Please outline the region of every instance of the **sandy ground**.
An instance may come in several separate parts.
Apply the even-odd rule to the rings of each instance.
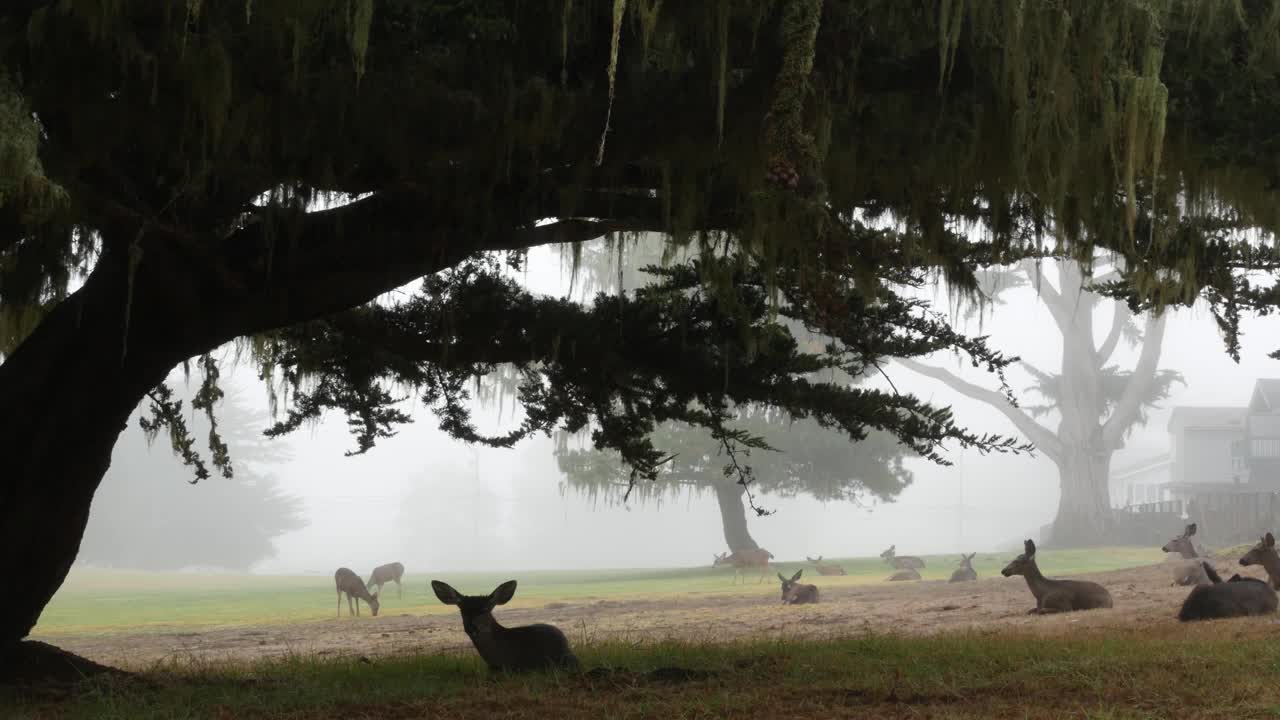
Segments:
[[[968,583],[925,581],[838,587],[821,590],[819,605],[781,606],[777,579],[756,586],[751,579],[743,596],[688,594],[657,598],[551,603],[539,608],[500,609],[494,614],[507,626],[538,622],[556,623],[574,643],[603,640],[648,641],[676,638],[687,641],[720,640],[739,638],[805,638],[858,635],[867,632],[919,635],[961,631],[985,633],[1104,634],[1121,629],[1177,627],[1176,614],[1189,589],[1171,586],[1171,570],[1168,564],[1073,576],[1098,582],[1110,589],[1115,608],[1045,616],[1025,614],[1035,604],[1023,578],[991,577]],[[367,616],[322,621],[212,629],[196,632],[155,630],[99,636],[56,635],[44,639],[97,661],[121,667],[141,668],[160,662],[201,662],[242,661],[298,654],[324,657],[354,654],[372,657],[408,653],[473,652],[457,614],[422,616],[399,614],[390,606],[377,619]],[[1264,578],[1259,568],[1242,568],[1230,561],[1215,562],[1224,579],[1235,572]],[[1253,619],[1250,624],[1262,624],[1280,636],[1280,618]],[[822,577],[807,579],[822,588]]]

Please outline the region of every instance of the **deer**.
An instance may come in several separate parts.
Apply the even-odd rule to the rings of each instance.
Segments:
[[[1197,523],[1191,523],[1186,526],[1182,534],[1175,537],[1166,543],[1161,549],[1167,553],[1179,553],[1183,559],[1173,567],[1173,584],[1177,586],[1204,585],[1213,584],[1202,568],[1203,563],[1193,543],[1190,538],[1195,535],[1197,528]]]
[[[955,582],[976,581],[977,577],[976,572],[972,567],[971,562],[976,553],[972,553],[968,555],[961,554],[959,566],[950,577],[949,582]]]
[[[921,558],[913,556],[899,556],[895,555],[896,545],[891,545],[888,549],[881,553],[880,557],[894,568],[899,570],[908,569],[919,569],[925,567],[925,562]]]
[[[1275,538],[1269,530],[1265,535],[1261,537],[1260,542],[1240,558],[1239,562],[1241,566],[1260,565],[1266,570],[1272,589],[1280,589],[1280,557],[1275,548]]]
[[[402,599],[402,587],[401,582],[404,572],[404,566],[399,562],[393,562],[388,564],[380,565],[373,570],[369,579],[366,584],[369,588],[376,586],[379,593],[385,583],[394,581],[397,586],[397,597]]]
[[[891,581],[908,581],[921,580],[922,578],[916,569],[912,568],[906,568],[895,573],[886,580]]]
[[[523,672],[554,669],[575,670],[579,668],[579,663],[562,631],[553,625],[541,623],[508,628],[500,624],[492,613],[493,609],[510,601],[516,591],[517,580],[510,580],[501,584],[488,595],[468,596],[461,594],[445,582],[432,579],[431,586],[436,596],[442,603],[459,607],[464,629],[490,672]]]
[[[1278,601],[1276,592],[1269,584],[1258,579],[1235,575],[1225,584],[1207,561],[1201,561],[1201,570],[1209,580],[1209,584],[1194,587],[1183,603],[1178,616],[1179,621],[1183,622],[1234,617],[1263,615],[1276,612]]]
[[[1037,602],[1036,606],[1026,614],[1045,614],[1113,607],[1113,599],[1105,587],[1091,581],[1050,579],[1044,576],[1039,569],[1035,559],[1036,547],[1032,540],[1028,539],[1024,541],[1024,553],[1012,560],[1002,571],[1002,576],[1022,575]]]
[[[341,615],[341,605],[342,595],[346,592],[348,603],[349,615],[359,615],[359,602],[362,598],[368,604],[373,616],[377,616],[379,609],[378,592],[370,594],[361,578],[348,568],[340,567],[335,573],[334,577],[337,594],[337,612],[339,619]],[[354,614],[351,610],[354,597]]]
[[[817,603],[819,595],[817,586],[799,582],[804,569],[800,569],[789,580],[780,573],[776,573],[781,583],[781,600],[783,605]]]
[[[769,567],[769,560],[775,558],[770,552],[762,548],[738,550],[732,553],[725,553],[714,555],[713,568],[728,564],[735,568],[734,584],[736,584],[738,575],[742,574],[745,585],[745,574],[743,570],[750,567],[761,567],[761,574],[758,583],[762,581]]]
[[[821,555],[816,559],[806,556],[806,560],[814,565],[818,573],[825,576],[843,576],[847,575],[846,571],[840,566],[834,565],[823,564]]]

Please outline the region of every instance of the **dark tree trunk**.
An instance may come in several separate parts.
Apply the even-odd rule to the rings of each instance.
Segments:
[[[726,482],[713,484],[720,509],[723,531],[727,545],[731,552],[743,550],[758,549],[759,547],[748,531],[746,517],[746,507],[743,501],[745,490],[740,484]]]
[[[186,357],[184,340],[179,309],[163,301],[140,272],[135,280],[135,297],[151,295],[147,303],[133,303],[128,342],[125,346],[125,301],[127,294],[127,262],[107,252],[81,289],[53,310],[41,325],[0,367],[0,450],[4,479],[0,484],[0,566],[19,584],[0,594],[0,651],[29,634],[46,604],[59,587],[76,557],[94,493],[108,467],[114,443],[140,399]]]
[[[1115,530],[1113,514],[1110,507],[1109,478],[1110,453],[1091,454],[1088,450],[1068,450],[1059,468],[1061,499],[1048,544],[1057,547],[1095,546],[1109,543]]]

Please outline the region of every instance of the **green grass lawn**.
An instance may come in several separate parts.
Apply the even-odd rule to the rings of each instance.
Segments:
[[[337,604],[332,577],[296,576],[205,575],[76,569],[42,615],[35,635],[107,633],[178,627],[190,628],[319,620],[332,617]],[[504,580],[518,578],[520,585],[512,607],[613,598],[639,598],[669,596],[674,594],[758,592],[755,575],[748,574],[746,587],[731,584],[732,569],[711,569],[707,567],[676,569],[562,571],[528,571],[504,573],[452,573],[427,575],[411,572],[405,576],[404,599],[396,600],[394,584],[383,589],[388,598],[386,612],[420,614],[456,612],[437,602],[428,585],[430,579],[443,579],[465,593],[487,593]],[[1118,569],[1162,561],[1164,555],[1158,549],[1122,547],[1106,549],[1043,551],[1037,556],[1042,570],[1053,576]],[[882,582],[892,572],[879,558],[823,559],[841,565],[850,573],[847,577],[822,577],[824,587]],[[925,579],[947,579],[955,569],[958,555],[926,556]],[[996,575],[1013,553],[977,555],[973,565],[982,578]],[[805,576],[818,577],[815,570],[802,563],[779,562],[773,568],[788,575],[805,566]],[[764,582],[777,584],[772,571]]]
[[[721,645],[657,644],[597,644],[577,648],[584,666],[622,669],[604,677],[552,675],[514,677],[488,676],[475,655],[399,657],[372,661],[294,658],[247,665],[153,669],[137,680],[95,681],[65,695],[0,689],[0,716],[146,720],[150,718],[566,718],[899,718],[922,717],[945,718],[1251,718],[1280,716],[1280,644],[1264,638],[1231,639],[1254,620],[1233,620],[1214,628],[1193,628],[1194,643],[1180,636],[1154,637],[1138,628],[1107,638],[954,635],[928,638],[874,636],[813,642],[750,642]],[[644,674],[662,666],[696,670],[707,675],[664,680]]]

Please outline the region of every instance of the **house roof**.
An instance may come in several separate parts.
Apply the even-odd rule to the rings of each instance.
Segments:
[[[1250,403],[1250,410],[1257,412],[1272,412],[1280,410],[1280,378],[1263,378],[1256,381]]]
[[[1248,409],[1243,407],[1211,407],[1179,406],[1172,409],[1168,425],[1168,431],[1173,432],[1190,427],[1224,428],[1228,429],[1239,428],[1243,429],[1246,416]],[[1275,398],[1280,402],[1280,384],[1277,384]]]

